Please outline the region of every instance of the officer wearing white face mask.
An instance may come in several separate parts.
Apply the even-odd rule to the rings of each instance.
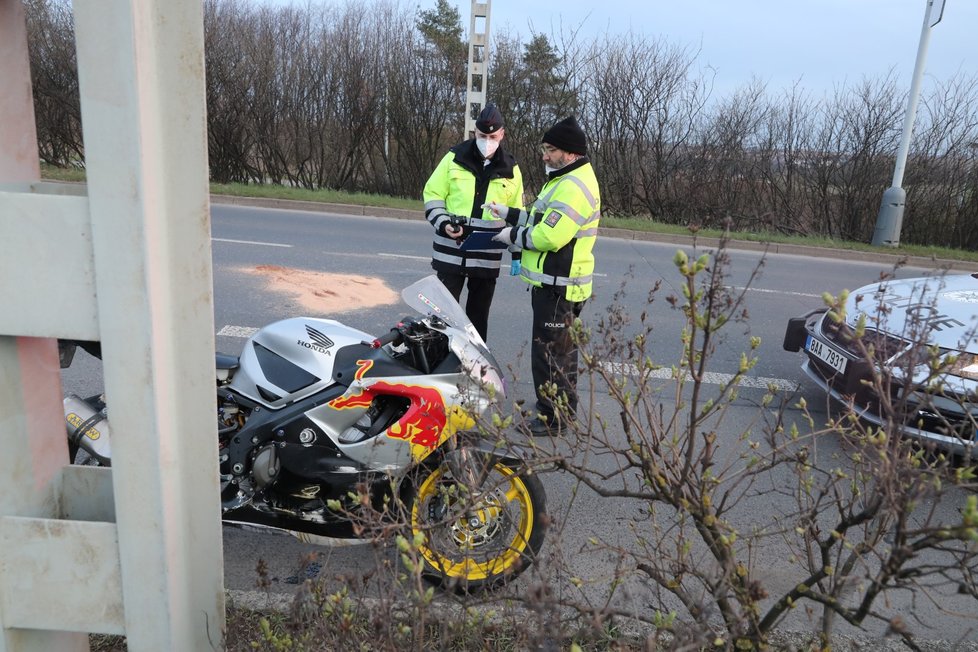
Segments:
[[[518,207],[524,202],[522,176],[514,157],[502,147],[504,132],[503,116],[494,104],[487,104],[476,120],[475,138],[464,141],[451,148],[428,179],[423,192],[426,216],[434,228],[432,265],[438,277],[458,301],[463,288],[467,283],[466,313],[484,340],[487,336],[488,317],[503,254],[503,249],[460,250],[460,242],[473,231],[497,231],[506,224],[481,207],[491,202]]]

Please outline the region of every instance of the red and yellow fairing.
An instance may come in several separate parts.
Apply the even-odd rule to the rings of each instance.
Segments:
[[[392,382],[386,379],[363,380],[363,376],[372,366],[374,362],[367,360],[357,360],[358,368],[354,379],[363,382],[361,386],[349,389],[345,394],[329,402],[330,407],[337,410],[369,407],[376,395],[392,395],[407,398],[410,402],[410,406],[402,417],[383,433],[388,437],[405,441],[409,443],[413,460],[421,461],[457,431],[474,427],[474,420],[457,405],[446,405],[445,397],[438,388],[426,385]]]

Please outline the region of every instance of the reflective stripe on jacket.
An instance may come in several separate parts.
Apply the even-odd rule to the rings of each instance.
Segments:
[[[474,140],[470,139],[455,146],[445,155],[427,181],[423,193],[426,217],[435,229],[433,244],[432,267],[438,271],[484,277],[498,277],[503,249],[461,251],[455,240],[440,235],[441,227],[454,215],[466,218],[466,234],[472,231],[498,230],[506,225],[480,207],[488,202],[493,201],[509,206],[522,206],[523,185],[521,172],[513,157],[500,145],[487,167],[476,147]]]
[[[521,274],[524,280],[535,286],[553,286],[566,288],[565,298],[570,301],[583,301],[591,296],[594,267],[593,249],[600,220],[600,194],[593,168],[585,157],[552,174],[537,199],[529,208],[529,212],[520,212],[514,237],[515,244],[523,248]]]

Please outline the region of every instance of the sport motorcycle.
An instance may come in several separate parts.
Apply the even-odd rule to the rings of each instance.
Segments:
[[[500,367],[458,303],[433,274],[402,290],[402,300],[419,314],[399,321],[387,334],[377,338],[333,320],[305,317],[290,318],[267,325],[247,340],[240,356],[216,355],[216,409],[223,520],[284,530],[304,540],[366,538],[403,527],[417,543],[425,579],[449,589],[468,592],[498,587],[524,570],[539,552],[546,532],[545,493],[540,479],[527,465],[519,448],[480,434],[479,420],[506,391]],[[111,465],[111,430],[104,396],[80,397],[67,395],[63,404],[72,462]],[[61,341],[62,368],[69,366],[78,345],[100,358],[98,343]]]

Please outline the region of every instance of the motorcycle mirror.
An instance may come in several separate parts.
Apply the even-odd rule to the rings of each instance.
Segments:
[[[76,350],[77,350],[77,343],[69,341],[58,340],[58,344],[60,364],[60,368],[63,369],[70,367]]]

